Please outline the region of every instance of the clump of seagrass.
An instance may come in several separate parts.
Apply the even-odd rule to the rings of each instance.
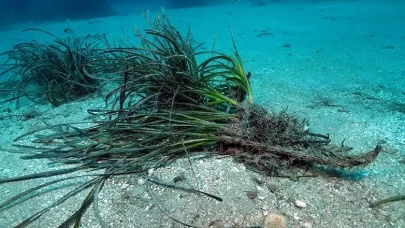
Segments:
[[[309,123],[306,119],[301,120],[298,118],[287,113],[287,109],[279,113],[271,113],[262,107],[252,104],[246,104],[240,111],[241,113],[239,134],[242,138],[260,143],[265,143],[287,147],[290,146],[296,146],[300,144],[304,145],[307,141],[303,140],[308,133],[309,127],[308,128]],[[330,141],[324,140],[324,144]]]
[[[80,128],[74,124],[66,124],[46,126],[42,129],[29,132],[17,139],[33,137],[33,146],[24,145],[23,150],[33,150],[21,158],[26,159],[49,159],[55,162],[74,166],[69,168],[12,178],[0,179],[1,184],[38,178],[47,178],[69,173],[73,176],[49,181],[0,204],[0,212],[40,195],[42,190],[53,191],[60,189],[54,186],[75,179],[88,178],[83,182],[77,182],[77,186],[52,204],[41,210],[22,222],[22,226],[29,224],[56,206],[84,190],[88,190],[88,194],[83,201],[82,205],[63,222],[62,227],[79,223],[83,214],[92,203],[97,201],[97,196],[108,178],[119,175],[139,174],[143,176],[148,169],[166,166],[176,159],[186,157],[205,150],[217,154],[233,156],[238,161],[259,170],[271,170],[270,175],[279,167],[297,164],[317,164],[336,167],[347,167],[364,166],[373,161],[380,151],[380,146],[368,153],[361,155],[350,155],[346,152],[351,148],[329,146],[329,137],[309,132],[307,128],[307,121],[302,121],[284,112],[272,114],[254,103],[249,79],[250,73],[245,72],[241,58],[234,43],[234,54],[229,55],[212,51],[197,52],[191,45],[191,32],[184,38],[170,23],[164,12],[153,21],[147,20],[149,27],[145,32],[136,31],[136,35],[142,43],[142,47],[126,46],[105,50],[113,56],[111,61],[122,66],[123,72],[117,72],[122,84],[107,95],[106,101],[111,107],[105,110],[88,110],[91,114],[107,116],[103,121],[96,122],[92,127]],[[98,210],[98,204],[94,204],[94,211],[102,226],[106,226]],[[80,175],[75,172],[80,170],[95,171],[92,175]],[[218,200],[221,198],[200,191],[187,189],[195,193],[200,193]],[[156,183],[156,181],[145,175],[146,180]],[[35,137],[41,131],[47,133]]]
[[[88,64],[104,57],[97,46],[98,41],[89,36],[82,38],[78,37],[72,32],[70,37],[63,39],[58,38],[51,33],[38,29],[27,29],[23,31],[39,31],[48,35],[56,39],[54,43],[50,44],[45,44],[34,40],[15,45],[12,50],[2,53],[8,59],[2,66],[3,70],[0,75],[10,77],[14,81],[18,80],[18,84],[14,84],[12,88],[15,92],[10,100],[16,99],[18,104],[19,98],[25,97],[35,102],[41,102],[45,100],[56,106],[90,95],[98,91],[100,86],[99,81],[95,74],[98,71],[94,65]]]

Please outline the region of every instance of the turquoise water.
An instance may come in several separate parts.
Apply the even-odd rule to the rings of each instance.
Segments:
[[[358,180],[354,182],[345,180],[351,173],[342,174],[344,180],[324,179],[312,183],[293,184],[299,194],[314,186],[308,198],[309,210],[296,211],[267,206],[266,211],[282,211],[289,219],[291,227],[299,227],[306,222],[311,223],[313,227],[389,227],[405,227],[403,201],[383,208],[379,211],[372,211],[363,205],[370,201],[404,193],[405,122],[405,1],[255,1],[242,1],[200,2],[195,6],[175,6],[168,1],[157,4],[144,3],[134,4],[123,2],[112,6],[113,10],[107,14],[69,14],[75,17],[45,17],[28,17],[29,12],[24,11],[24,20],[16,20],[3,23],[0,32],[0,52],[8,51],[16,44],[34,39],[43,42],[52,42],[53,38],[37,32],[22,32],[24,28],[33,27],[43,29],[61,38],[68,37],[67,28],[73,30],[79,36],[103,34],[112,42],[125,37],[133,41],[134,28],[146,28],[139,5],[150,8],[150,15],[160,12],[159,6],[164,5],[172,24],[184,35],[190,26],[195,43],[204,43],[203,49],[232,53],[232,37],[243,59],[245,70],[252,73],[251,80],[255,102],[275,112],[288,108],[289,112],[302,116],[310,120],[311,131],[323,133],[330,133],[334,143],[338,144],[343,141],[360,152],[369,151],[378,143],[383,142],[384,151],[372,165],[354,174]],[[14,138],[41,124],[42,119],[65,122],[83,119],[85,112],[71,112],[72,108],[102,107],[104,92],[99,97],[54,108],[46,104],[35,104],[23,99],[20,110],[15,110],[15,102],[4,103],[1,107],[2,117],[11,112],[21,115],[35,109],[42,115],[25,121],[20,118],[4,118],[0,124],[2,147],[9,147]],[[28,173],[23,167],[39,171],[46,166],[46,162],[20,161],[15,153],[11,155],[3,151],[0,156],[0,176],[5,177]],[[218,208],[219,214],[223,213],[226,221],[234,221],[239,216],[246,218],[245,226],[257,224],[261,221],[261,212],[249,214],[237,200],[229,204],[236,208],[228,215],[225,209]],[[3,217],[0,213],[0,227],[7,227],[21,220],[15,213],[7,212]],[[237,195],[245,189],[239,186],[249,182],[231,174],[229,179],[222,181],[229,186],[236,182],[239,189],[233,191]],[[159,222],[151,223],[147,220],[139,223],[129,219],[123,227],[155,227]],[[324,204],[316,204],[318,197],[336,196],[338,206],[329,207],[323,198],[318,200]],[[8,197],[21,188],[14,185],[0,187]],[[52,227],[54,217],[33,227]],[[345,196],[364,203],[355,206],[344,200]],[[330,183],[343,186],[341,191],[327,188]],[[252,211],[260,211],[257,205],[245,204]],[[201,217],[209,219],[214,213],[201,213]],[[354,211],[356,206],[366,219]],[[326,211],[339,214],[340,216],[327,215]],[[242,177],[249,179],[248,175],[242,171]],[[296,219],[294,213],[298,214],[301,219]],[[86,227],[92,227],[92,223],[87,223]],[[289,187],[283,186],[287,193]],[[323,214],[318,217],[311,214]],[[6,76],[0,79],[5,82]],[[182,227],[178,224],[171,227]],[[0,60],[5,61],[5,55]]]

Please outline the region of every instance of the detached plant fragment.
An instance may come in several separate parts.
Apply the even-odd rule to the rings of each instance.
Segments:
[[[199,51],[191,46],[191,31],[184,37],[173,27],[164,12],[152,21],[145,15],[149,28],[144,31],[136,31],[136,35],[142,45],[138,47],[128,45],[104,50],[116,66],[110,68],[121,69],[115,73],[121,84],[105,97],[110,108],[106,110],[88,110],[89,114],[106,116],[105,120],[96,122],[91,127],[79,128],[73,123],[47,126],[42,129],[29,132],[16,139],[16,143],[23,138],[32,138],[33,145],[20,147],[22,151],[29,150],[21,159],[48,159],[61,165],[61,169],[23,176],[0,179],[1,184],[40,178],[44,178],[45,182],[1,203],[0,211],[4,211],[25,201],[33,199],[44,191],[58,191],[63,182],[72,184],[72,179],[86,178],[85,181],[78,181],[70,191],[52,204],[38,211],[17,226],[24,227],[47,213],[54,207],[83,191],[89,192],[72,216],[61,222],[61,226],[75,225],[79,226],[81,217],[91,204],[96,204],[98,194],[102,189],[107,179],[119,175],[143,175],[147,170],[163,167],[180,158],[185,158],[206,150],[209,154],[231,156],[238,162],[242,162],[251,169],[271,175],[275,175],[294,166],[317,164],[329,167],[338,167],[347,168],[365,166],[373,161],[381,150],[381,145],[377,146],[369,152],[359,155],[349,155],[350,147],[329,145],[330,141],[328,136],[313,133],[308,130],[306,121],[285,112],[271,113],[253,102],[253,94],[249,80],[251,74],[245,71],[242,60],[232,39],[234,49],[232,54],[226,54],[213,51]],[[100,209],[96,206],[94,211],[102,226],[106,225],[99,213]],[[47,181],[45,179],[69,173],[70,175]],[[216,196],[195,190],[220,201],[220,196]],[[78,171],[97,171],[87,175],[79,174]]]

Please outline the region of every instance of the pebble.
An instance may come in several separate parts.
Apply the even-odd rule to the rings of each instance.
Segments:
[[[301,227],[304,228],[312,228],[312,224],[308,222],[306,222],[302,224]]]
[[[130,185],[126,183],[123,183],[121,186],[122,189],[128,188]]]
[[[141,178],[139,179],[138,180],[138,184],[141,185],[145,184],[146,180]]]
[[[256,189],[259,191],[264,191],[264,188],[260,186],[256,186]]]
[[[257,197],[258,199],[263,201],[265,198],[264,196],[258,195]]]
[[[287,222],[285,216],[282,215],[277,213],[271,213],[267,215],[264,222],[263,228],[286,228],[287,226]]]
[[[257,191],[247,191],[247,195],[249,199],[253,199],[257,197],[258,193]]]
[[[240,170],[236,167],[232,167],[232,171],[236,173],[240,172],[242,170]]]
[[[296,200],[295,202],[295,206],[299,208],[305,208],[307,206],[305,202],[300,200]]]

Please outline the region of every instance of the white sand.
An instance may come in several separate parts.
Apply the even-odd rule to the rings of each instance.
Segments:
[[[340,177],[331,176],[302,179],[298,181],[257,175],[229,159],[209,159],[192,162],[201,190],[220,196],[225,200],[219,203],[203,196],[166,188],[153,187],[154,199],[149,195],[145,184],[139,184],[137,177],[110,179],[100,195],[100,207],[104,218],[111,227],[181,227],[158,209],[157,203],[166,208],[170,215],[182,221],[204,227],[260,226],[265,215],[270,212],[282,213],[287,217],[289,227],[302,227],[309,224],[313,227],[405,227],[405,206],[403,201],[372,209],[368,207],[369,203],[387,197],[405,193],[405,165],[397,162],[405,157],[405,16],[405,3],[382,1],[378,3],[356,2],[294,3],[275,3],[260,7],[252,7],[246,2],[239,2],[233,9],[232,28],[240,53],[245,61],[245,69],[252,72],[252,83],[256,102],[272,110],[279,111],[287,107],[289,111],[310,119],[312,131],[323,133],[330,133],[334,143],[339,143],[343,140],[360,152],[371,150],[381,140],[385,140],[384,151],[372,165],[362,170],[355,170]],[[74,102],[56,108],[28,103],[17,111],[13,103],[1,106],[1,116],[7,115],[7,108],[17,115],[35,109],[43,115],[26,121],[16,118],[2,120],[0,126],[2,147],[9,148],[13,139],[33,128],[43,125],[42,121],[61,123],[80,120],[87,116],[85,109],[103,107],[103,98],[99,97],[80,102]],[[181,32],[185,32],[190,24],[196,42],[206,42],[204,47],[210,50],[212,42],[216,38],[216,50],[231,52],[229,13],[229,4],[213,8],[167,10],[171,21]],[[90,24],[86,21],[32,25],[63,37],[65,28],[70,27],[79,35],[106,33],[111,41],[122,36],[122,27],[128,37],[133,38],[133,26],[145,27],[140,13],[134,11],[134,15],[93,19],[98,22]],[[20,161],[17,154],[0,152],[0,177],[7,177],[43,171],[47,166],[47,161]],[[9,227],[62,194],[51,193],[33,202],[29,202],[0,214],[0,227]],[[22,27],[13,31],[0,31],[0,52],[7,51],[13,44],[31,39],[43,40],[42,34],[31,32],[21,33]],[[60,223],[63,215],[67,216],[80,202],[73,199],[37,221],[33,227],[52,227]],[[156,171],[154,175],[170,180],[183,172],[188,182],[196,184],[187,161],[180,160],[170,167]],[[1,199],[6,199],[27,188],[41,182],[41,181],[0,185]],[[82,227],[99,227],[90,209],[83,222]],[[257,189],[259,198],[248,199],[246,192]],[[298,208],[293,204],[297,200],[304,201],[308,207]],[[253,181],[252,176],[260,179],[264,182],[261,186]],[[263,29],[272,34],[257,37]],[[392,45],[394,49],[386,49],[387,45]],[[290,48],[282,46],[290,43]]]

